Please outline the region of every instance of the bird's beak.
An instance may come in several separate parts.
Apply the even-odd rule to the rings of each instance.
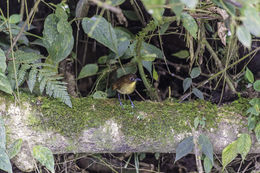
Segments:
[[[139,78],[134,79],[137,81],[143,81]]]

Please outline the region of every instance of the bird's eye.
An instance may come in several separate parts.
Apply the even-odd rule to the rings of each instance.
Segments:
[[[132,77],[131,76],[130,81],[134,82],[136,80],[134,79],[136,78]]]

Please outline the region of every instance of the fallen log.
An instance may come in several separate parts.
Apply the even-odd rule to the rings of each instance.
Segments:
[[[170,153],[174,152],[178,143],[186,137],[192,135],[191,130],[188,124],[193,124],[195,117],[205,118],[205,128],[203,128],[203,133],[208,136],[213,145],[214,152],[218,154],[221,153],[224,147],[234,141],[240,133],[247,132],[247,119],[244,115],[247,108],[247,104],[248,100],[242,98],[228,105],[218,106],[205,101],[195,101],[183,103],[179,103],[173,100],[168,100],[160,103],[151,101],[135,102],[135,108],[131,108],[130,101],[123,102],[124,108],[120,107],[116,99],[94,99],[90,97],[86,98],[72,98],[73,108],[70,108],[57,100],[44,97],[36,97],[22,93],[20,103],[16,102],[12,97],[2,94],[0,98],[0,114],[4,119],[7,131],[8,145],[17,139],[22,139],[23,143],[21,151],[13,160],[17,167],[23,171],[32,171],[34,168],[34,161],[31,154],[33,146],[38,145],[42,145],[51,149],[54,154],[69,153],[113,153],[136,152],[151,152]],[[252,135],[253,143],[250,153],[260,153],[260,147]]]

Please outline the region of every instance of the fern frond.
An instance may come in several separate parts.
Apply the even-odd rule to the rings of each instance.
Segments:
[[[44,58],[42,55],[32,52],[26,52],[19,50],[17,51],[16,51],[14,55],[16,59],[16,63],[26,63],[24,64],[34,63]]]
[[[27,64],[23,64],[22,66],[21,64],[21,67],[18,72],[18,81],[17,79],[18,83],[18,87],[19,86],[25,81],[25,76],[27,72],[27,70],[31,68],[31,66]]]
[[[29,88],[30,92],[32,92],[36,82],[36,77],[38,72],[37,68],[33,67],[32,68],[29,73],[29,79],[27,83]]]
[[[48,82],[47,80],[46,90],[46,94],[50,96],[53,96],[55,98],[59,98],[63,102],[70,107],[72,107],[72,105],[69,94],[68,95],[67,89],[64,82],[59,81],[55,81],[49,80]]]

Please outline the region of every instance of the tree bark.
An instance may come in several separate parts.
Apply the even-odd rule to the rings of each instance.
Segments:
[[[209,137],[216,154],[220,154],[225,146],[229,144],[237,138],[238,134],[247,132],[247,119],[240,113],[233,112],[235,105],[231,104],[220,107],[204,102],[193,102],[191,107],[191,102],[187,103],[178,103],[169,101],[161,103],[149,102],[135,102],[136,107],[133,110],[128,102],[124,101],[125,109],[121,108],[115,99],[96,100],[91,98],[79,98],[73,99],[73,110],[79,115],[73,115],[67,112],[72,110],[63,104],[51,99],[30,96],[25,99],[19,104],[13,101],[7,96],[0,97],[0,114],[4,119],[7,131],[8,145],[18,138],[23,140],[22,151],[12,160],[18,168],[24,171],[31,171],[34,167],[34,160],[31,155],[33,146],[38,145],[42,145],[51,149],[54,154],[69,153],[112,153],[135,152],[147,152],[174,153],[178,143],[186,137],[191,135],[191,131],[187,122],[193,125],[194,116],[206,117],[206,127],[202,129],[204,134]],[[255,137],[252,135],[253,143],[250,153],[259,153],[260,147],[255,141]],[[83,127],[76,133],[71,128],[76,125],[76,116],[83,119],[79,121],[81,127],[84,120]],[[63,126],[59,128],[54,124],[58,124],[68,117],[68,124],[62,122]],[[62,116],[55,111],[60,108],[64,109]],[[63,119],[53,119],[59,116]],[[91,119],[92,113],[96,115]],[[45,118],[50,116],[51,114],[52,118]],[[71,129],[74,133],[69,133]],[[98,119],[96,123],[94,119]],[[180,128],[176,129],[177,125]],[[99,121],[103,123],[97,123]],[[152,124],[155,124],[154,128]]]

